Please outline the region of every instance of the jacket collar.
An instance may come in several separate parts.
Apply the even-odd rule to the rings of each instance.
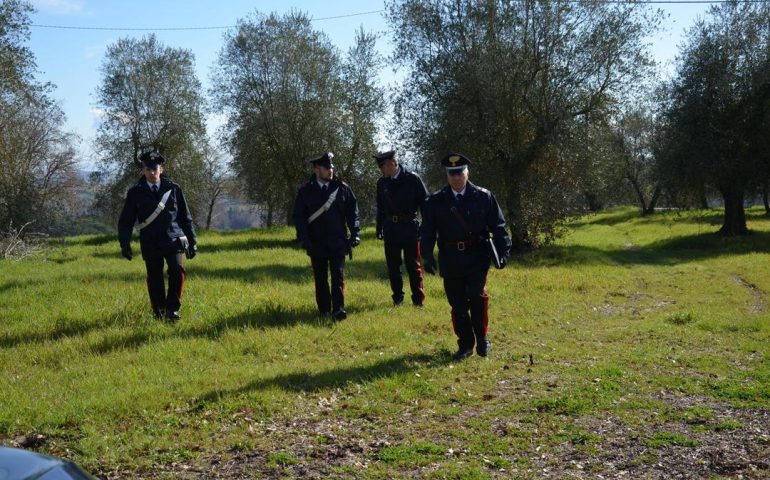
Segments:
[[[469,181],[466,183],[464,196],[475,194],[479,190],[476,186]],[[442,190],[444,192],[451,197],[454,198],[455,194],[451,186],[447,184]]]

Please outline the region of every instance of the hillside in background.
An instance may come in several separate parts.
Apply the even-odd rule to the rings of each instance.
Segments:
[[[381,243],[367,230],[346,269],[348,319],[337,323],[316,316],[309,259],[293,245],[294,232],[287,228],[202,233],[199,256],[189,262],[180,323],[170,324],[152,319],[146,295],[143,262],[122,260],[114,235],[70,237],[56,243],[46,253],[17,262],[0,260],[0,442],[71,458],[102,478],[555,478],[767,478],[770,474],[770,316],[769,304],[770,222],[758,208],[749,211],[750,236],[727,240],[714,235],[721,222],[722,211],[670,212],[641,217],[632,209],[623,209],[575,220],[558,244],[513,260],[509,268],[489,274],[491,356],[453,363],[449,356],[456,347],[440,277],[426,277],[426,308],[391,307]]]

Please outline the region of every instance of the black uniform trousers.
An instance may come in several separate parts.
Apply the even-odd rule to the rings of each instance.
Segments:
[[[444,288],[449,303],[452,308],[451,315],[454,331],[458,338],[458,345],[462,350],[473,349],[474,341],[478,343],[486,339],[488,323],[488,297],[485,289],[488,268],[474,271],[466,275],[455,277],[444,277]]]
[[[390,241],[386,238],[384,244],[386,261],[391,288],[393,293],[392,296],[394,303],[400,303],[404,300],[403,283],[401,269],[403,251],[403,259],[409,278],[411,293],[411,300],[414,305],[423,305],[425,298],[422,269],[421,265],[420,242],[416,239],[404,242],[394,241]]]
[[[311,262],[314,278],[316,302],[320,314],[324,315],[339,311],[344,309],[345,280],[344,278],[345,256],[333,256],[329,257],[311,256]],[[331,289],[328,281],[329,273],[331,273]]]
[[[181,297],[185,281],[186,273],[183,261],[184,254],[173,249],[165,249],[142,253],[147,273],[147,287],[153,311],[156,315],[161,315],[163,310],[170,312],[179,310],[181,303]],[[168,267],[168,290],[166,291],[163,275],[164,260]]]

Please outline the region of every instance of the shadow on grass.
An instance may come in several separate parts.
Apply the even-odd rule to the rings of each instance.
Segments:
[[[519,265],[526,267],[547,266],[559,266],[581,264],[630,265],[671,265],[730,255],[739,255],[753,253],[770,253],[770,232],[754,232],[747,236],[726,238],[713,233],[703,233],[661,240],[644,247],[608,250],[578,245],[562,246],[548,246],[539,251],[519,258]]]
[[[57,341],[64,338],[73,337],[80,337],[85,335],[92,331],[104,329],[116,325],[124,323],[124,320],[115,315],[114,316],[103,318],[99,320],[88,322],[77,319],[62,317],[56,320],[55,325],[52,329],[43,331],[22,332],[13,334],[7,334],[0,336],[0,348],[11,348],[26,344],[39,343],[44,343],[50,341]]]
[[[37,285],[43,283],[42,281],[38,280],[32,280],[24,281],[12,280],[7,282],[0,284],[0,293],[13,289],[18,288],[25,288],[30,286]]]
[[[118,243],[117,234],[105,234],[103,235],[99,235],[93,236],[86,238],[81,241],[72,243],[88,246],[99,246],[104,245],[110,243],[114,243],[117,247]]]
[[[389,377],[412,371],[423,366],[436,366],[448,363],[452,360],[448,355],[411,354],[401,356],[366,366],[354,366],[329,370],[316,373],[309,373],[305,372],[280,375],[273,377],[253,381],[239,388],[214,390],[205,394],[198,398],[193,409],[199,408],[208,403],[220,401],[224,398],[275,387],[288,391],[313,392],[326,389],[342,387],[347,384],[369,382],[385,377]]]
[[[590,214],[569,222],[569,227],[578,227],[592,225],[612,226],[632,221],[645,224],[658,224],[670,222],[708,225],[714,227],[715,232],[724,222],[724,209],[692,210],[681,210],[677,209],[659,210],[649,215],[643,215],[639,209],[620,208],[616,211],[602,212],[595,214]],[[745,210],[746,221],[766,221],[770,220],[763,208],[750,208]]]
[[[307,257],[301,265],[273,264],[258,264],[242,267],[227,267],[221,268],[205,266],[198,266],[190,267],[188,272],[191,282],[197,276],[209,278],[240,281],[245,283],[283,281],[297,284],[312,283],[312,270],[309,257]],[[346,259],[345,275],[346,281],[367,280],[380,280],[387,279],[385,260],[360,260],[355,258],[351,261]]]
[[[307,282],[312,276],[309,262],[307,266],[303,266],[280,264],[267,264],[247,266],[242,268],[230,267],[225,267],[221,268],[205,266],[193,266],[189,267],[189,277],[192,282],[197,276],[208,278],[243,281],[244,283],[261,282],[282,281],[299,284]]]
[[[307,307],[297,310],[289,310],[280,305],[269,304],[251,308],[230,318],[222,318],[216,321],[197,325],[185,325],[184,317],[174,330],[150,328],[111,335],[90,348],[95,354],[106,354],[118,349],[135,349],[149,343],[161,341],[173,338],[202,338],[217,339],[230,330],[238,330],[246,328],[266,329],[289,328],[297,325],[304,324],[322,328],[331,328],[338,323],[327,317],[321,318],[315,309]],[[366,309],[355,308],[347,308],[348,315],[352,316]]]
[[[253,237],[255,238],[244,239],[225,242],[221,242],[208,245],[204,243],[199,247],[202,253],[211,253],[227,251],[249,250],[258,249],[289,249],[302,250],[298,242],[292,239]]]
[[[630,209],[624,208],[617,211],[605,212],[601,212],[597,214],[589,214],[585,215],[578,220],[569,221],[569,227],[577,227],[589,225],[601,225],[610,226],[626,222],[632,219],[643,217],[638,209]]]

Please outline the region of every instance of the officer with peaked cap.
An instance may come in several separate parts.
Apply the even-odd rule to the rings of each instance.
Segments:
[[[360,229],[359,213],[356,199],[350,187],[345,183],[334,177],[333,152],[328,152],[310,161],[314,172],[309,181],[298,190],[293,212],[297,238],[310,257],[314,278],[316,302],[320,315],[331,315],[339,321],[347,317],[344,298],[345,292],[345,280],[344,276],[345,256],[360,243],[359,233]],[[328,278],[330,274],[331,286]]]
[[[183,257],[193,258],[197,252],[196,238],[191,213],[180,186],[167,178],[163,173],[164,157],[155,150],[142,152],[139,159],[142,165],[142,178],[128,190],[124,206],[118,222],[118,233],[122,256],[131,261],[133,255],[130,243],[134,226],[138,222],[141,251],[146,267],[148,291],[153,312],[156,318],[165,318],[171,321],[179,320],[179,312],[186,273]],[[169,279],[167,292],[163,276],[164,260],[167,266]]]
[[[466,156],[458,153],[452,153],[441,159],[446,171],[448,185],[430,196],[423,210],[422,240],[425,271],[432,274],[437,270],[433,252],[434,245],[438,242],[439,260],[439,271],[442,278],[447,299],[451,307],[451,317],[454,331],[458,339],[458,350],[453,356],[457,361],[472,356],[475,343],[477,355],[487,357],[491,346],[488,337],[488,297],[486,291],[486,281],[491,259],[487,242],[491,234],[500,262],[500,268],[505,266],[511,245],[510,239],[505,229],[505,220],[496,198],[491,192],[468,181],[468,167],[471,162]]]
[[[384,240],[384,250],[394,306],[402,304],[404,299],[403,283],[401,274],[402,256],[409,278],[412,304],[419,307],[423,305],[425,298],[422,275],[420,252],[419,224],[417,218],[417,213],[424,203],[428,195],[427,189],[419,176],[398,163],[395,151],[391,150],[374,156],[382,175],[377,184],[376,208],[376,234],[378,239]]]

